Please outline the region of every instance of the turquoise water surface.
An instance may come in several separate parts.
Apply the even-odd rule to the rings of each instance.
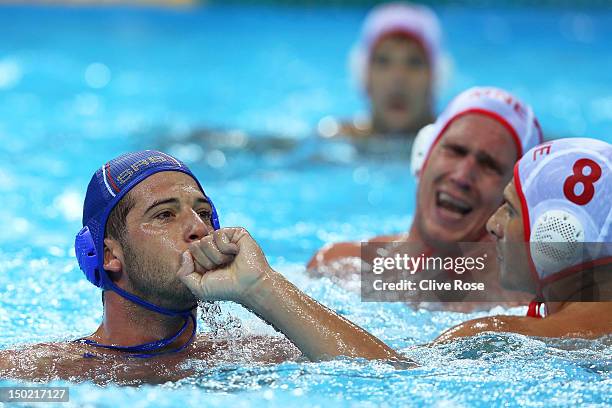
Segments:
[[[384,364],[342,359],[326,363],[228,364],[198,370],[197,376],[160,386],[121,387],[57,382],[71,387],[71,405],[117,406],[128,400],[132,406],[327,406],[331,404],[351,406],[609,406],[612,402],[612,338],[590,341],[534,339],[519,335],[487,334],[442,346],[422,347],[451,325],[483,314],[417,311],[401,304],[361,303],[359,297],[322,280],[309,279],[303,267],[315,250],[327,242],[407,230],[411,218],[415,188],[405,155],[365,155],[346,143],[326,143],[312,136],[320,118],[330,114],[347,117],[366,108],[348,75],[346,57],[366,10],[347,8],[220,6],[184,10],[123,8],[56,8],[5,6],[0,8],[0,109],[0,349],[12,348],[24,343],[72,339],[93,331],[101,319],[100,292],[83,279],[73,256],[73,237],[80,227],[81,207],[87,182],[98,165],[127,150],[162,147],[190,164],[217,205],[222,225],[244,225],[262,246],[272,265],[309,294],[359,324],[421,364],[417,370],[398,370]],[[510,89],[532,105],[548,135],[600,137],[612,143],[612,12],[607,9],[437,8],[444,25],[452,70],[438,97],[440,108],[457,92],[474,85],[496,85]],[[223,318],[236,315],[240,322],[225,333],[229,338],[262,333],[274,335],[274,331],[238,305],[222,304]],[[227,144],[195,144],[188,135],[203,128],[232,130]],[[240,148],[249,140],[262,140],[273,134],[290,139],[289,147]],[[523,308],[496,312],[524,313]],[[1,379],[0,386],[16,383]]]

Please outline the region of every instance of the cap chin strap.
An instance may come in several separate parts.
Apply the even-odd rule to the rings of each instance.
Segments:
[[[197,324],[196,319],[193,315],[193,310],[195,306],[189,309],[181,310],[173,310],[161,307],[148,302],[139,297],[120,288],[107,278],[105,284],[105,288],[113,291],[125,299],[146,309],[157,313],[172,317],[184,317],[184,323],[177,333],[171,336],[155,341],[133,346],[121,346],[101,344],[93,340],[85,339],[80,340],[82,343],[97,347],[129,353],[129,357],[144,358],[149,358],[174,353],[180,352],[191,344],[195,336],[197,328]],[[152,353],[168,346],[178,339],[186,330],[191,319],[193,326],[192,331],[188,340],[178,348],[156,353]]]
[[[547,311],[546,304],[543,302],[536,300],[532,300],[534,301],[531,301],[528,307],[527,317],[538,318],[543,318],[547,316]]]

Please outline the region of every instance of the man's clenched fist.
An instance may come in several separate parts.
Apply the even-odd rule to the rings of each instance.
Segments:
[[[177,273],[182,282],[192,291],[197,298],[204,301],[227,300],[244,304],[248,297],[248,292],[254,290],[265,277],[274,273],[271,269],[261,249],[246,230],[242,228],[222,228],[191,244],[189,250],[184,252],[181,266]]]

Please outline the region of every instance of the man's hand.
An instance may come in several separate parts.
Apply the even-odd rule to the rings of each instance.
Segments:
[[[275,273],[271,269],[261,249],[245,229],[241,228],[222,228],[191,244],[189,250],[184,253],[181,267],[177,273],[182,282],[201,300],[205,301],[226,300],[242,303],[249,298],[249,294],[265,277]]]
[[[222,228],[194,243],[183,255],[183,262],[177,273],[182,282],[200,299],[205,301],[228,300],[240,303],[280,331],[308,357],[313,360],[329,359],[339,356],[361,357],[371,359],[390,359],[398,361],[404,359],[381,341],[349,321],[323,306],[302,292],[281,275],[271,269],[262,251],[246,230],[239,228]]]

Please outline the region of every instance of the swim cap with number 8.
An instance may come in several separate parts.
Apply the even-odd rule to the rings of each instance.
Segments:
[[[541,283],[546,283],[556,280],[569,268],[612,256],[611,246],[612,236],[612,145],[596,139],[578,138],[556,140],[542,144],[528,151],[515,166],[514,174],[515,186],[522,205],[525,241],[530,242],[531,257]]]

